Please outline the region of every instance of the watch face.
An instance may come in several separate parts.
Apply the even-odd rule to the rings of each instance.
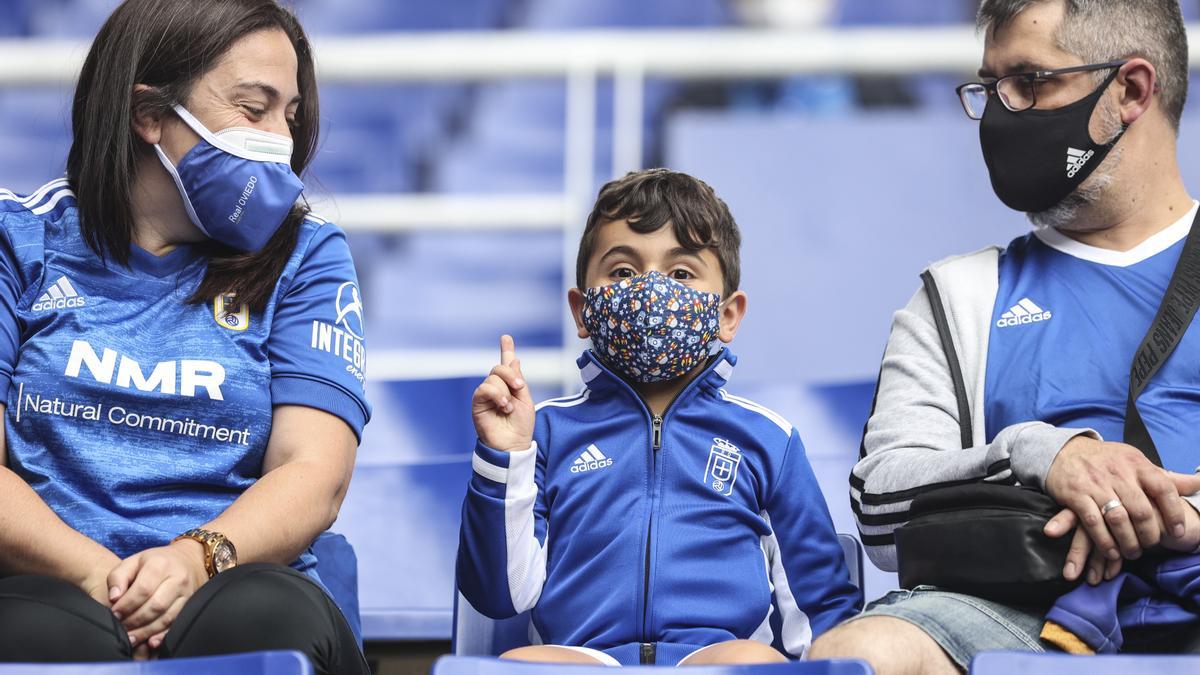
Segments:
[[[236,566],[237,562],[235,549],[232,544],[227,541],[223,541],[217,545],[213,553],[213,565],[216,573],[222,572]]]

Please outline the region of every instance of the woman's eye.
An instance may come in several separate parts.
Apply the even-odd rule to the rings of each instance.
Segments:
[[[262,109],[255,108],[255,107],[243,104],[242,107],[247,113],[253,117],[259,118],[265,115],[266,111]]]

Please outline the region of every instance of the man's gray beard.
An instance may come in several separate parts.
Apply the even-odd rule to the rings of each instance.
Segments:
[[[1122,158],[1122,148],[1114,147],[1088,178],[1066,197],[1050,209],[1026,214],[1030,222],[1038,229],[1055,228],[1061,230],[1080,232],[1085,232],[1097,229],[1089,223],[1082,223],[1075,221],[1082,207],[1098,203],[1113,183],[1116,170]],[[1108,104],[1108,99],[1103,99],[1101,104],[1103,125],[1100,131],[1105,144],[1110,142],[1121,133],[1121,123],[1118,110],[1112,105]]]

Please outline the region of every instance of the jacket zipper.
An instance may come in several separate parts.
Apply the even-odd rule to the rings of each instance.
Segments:
[[[613,374],[616,379],[626,386],[629,391],[642,405],[651,418],[651,485],[656,479],[658,454],[662,447],[662,434],[665,417],[678,399],[704,377],[717,361],[715,360],[674,396],[664,409],[661,415],[653,414],[646,402],[632,387],[620,377]],[[647,527],[643,576],[643,610],[639,656],[640,664],[653,665],[656,661],[656,643],[646,641],[648,636],[647,630],[649,597],[652,533],[653,535],[654,500],[652,491],[650,517]]]
[[[646,560],[642,564],[642,645],[638,661],[644,665],[654,665],[654,643],[647,643],[646,625],[650,612],[650,546],[654,529],[654,511],[653,502],[650,508],[650,519],[646,526]],[[658,473],[659,457],[659,451],[662,447],[662,414],[656,414],[650,420],[650,480],[655,480]],[[667,410],[672,406],[668,405]]]
[[[645,641],[648,637],[647,632],[649,597],[653,517],[654,510],[652,501],[650,519],[647,525],[644,561],[642,635],[643,641],[640,646],[640,655],[639,662],[644,665],[654,665],[656,658],[655,643]],[[651,421],[652,430],[651,455],[651,481],[656,480],[658,454],[662,444],[662,437],[663,415],[654,414]]]

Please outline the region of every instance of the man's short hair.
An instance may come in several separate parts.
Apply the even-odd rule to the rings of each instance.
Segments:
[[[1099,63],[1129,57],[1142,57],[1154,65],[1157,72],[1160,98],[1165,116],[1174,129],[1178,130],[1188,90],[1188,51],[1187,36],[1178,0],[1053,0],[1064,4],[1064,18],[1057,30],[1056,38],[1060,48],[1081,58],[1088,63]],[[1052,0],[983,0],[977,13],[977,25],[980,30],[1001,29],[1023,10],[1034,4]]]
[[[659,168],[629,173],[623,177],[609,182],[602,187],[581,238],[577,259],[577,288],[585,288],[587,265],[594,251],[597,230],[604,224],[625,219],[636,233],[648,234],[670,224],[680,245],[690,251],[697,252],[707,248],[713,248],[721,266],[725,296],[737,291],[740,281],[740,235],[738,227],[726,205],[705,182],[684,173]]]

